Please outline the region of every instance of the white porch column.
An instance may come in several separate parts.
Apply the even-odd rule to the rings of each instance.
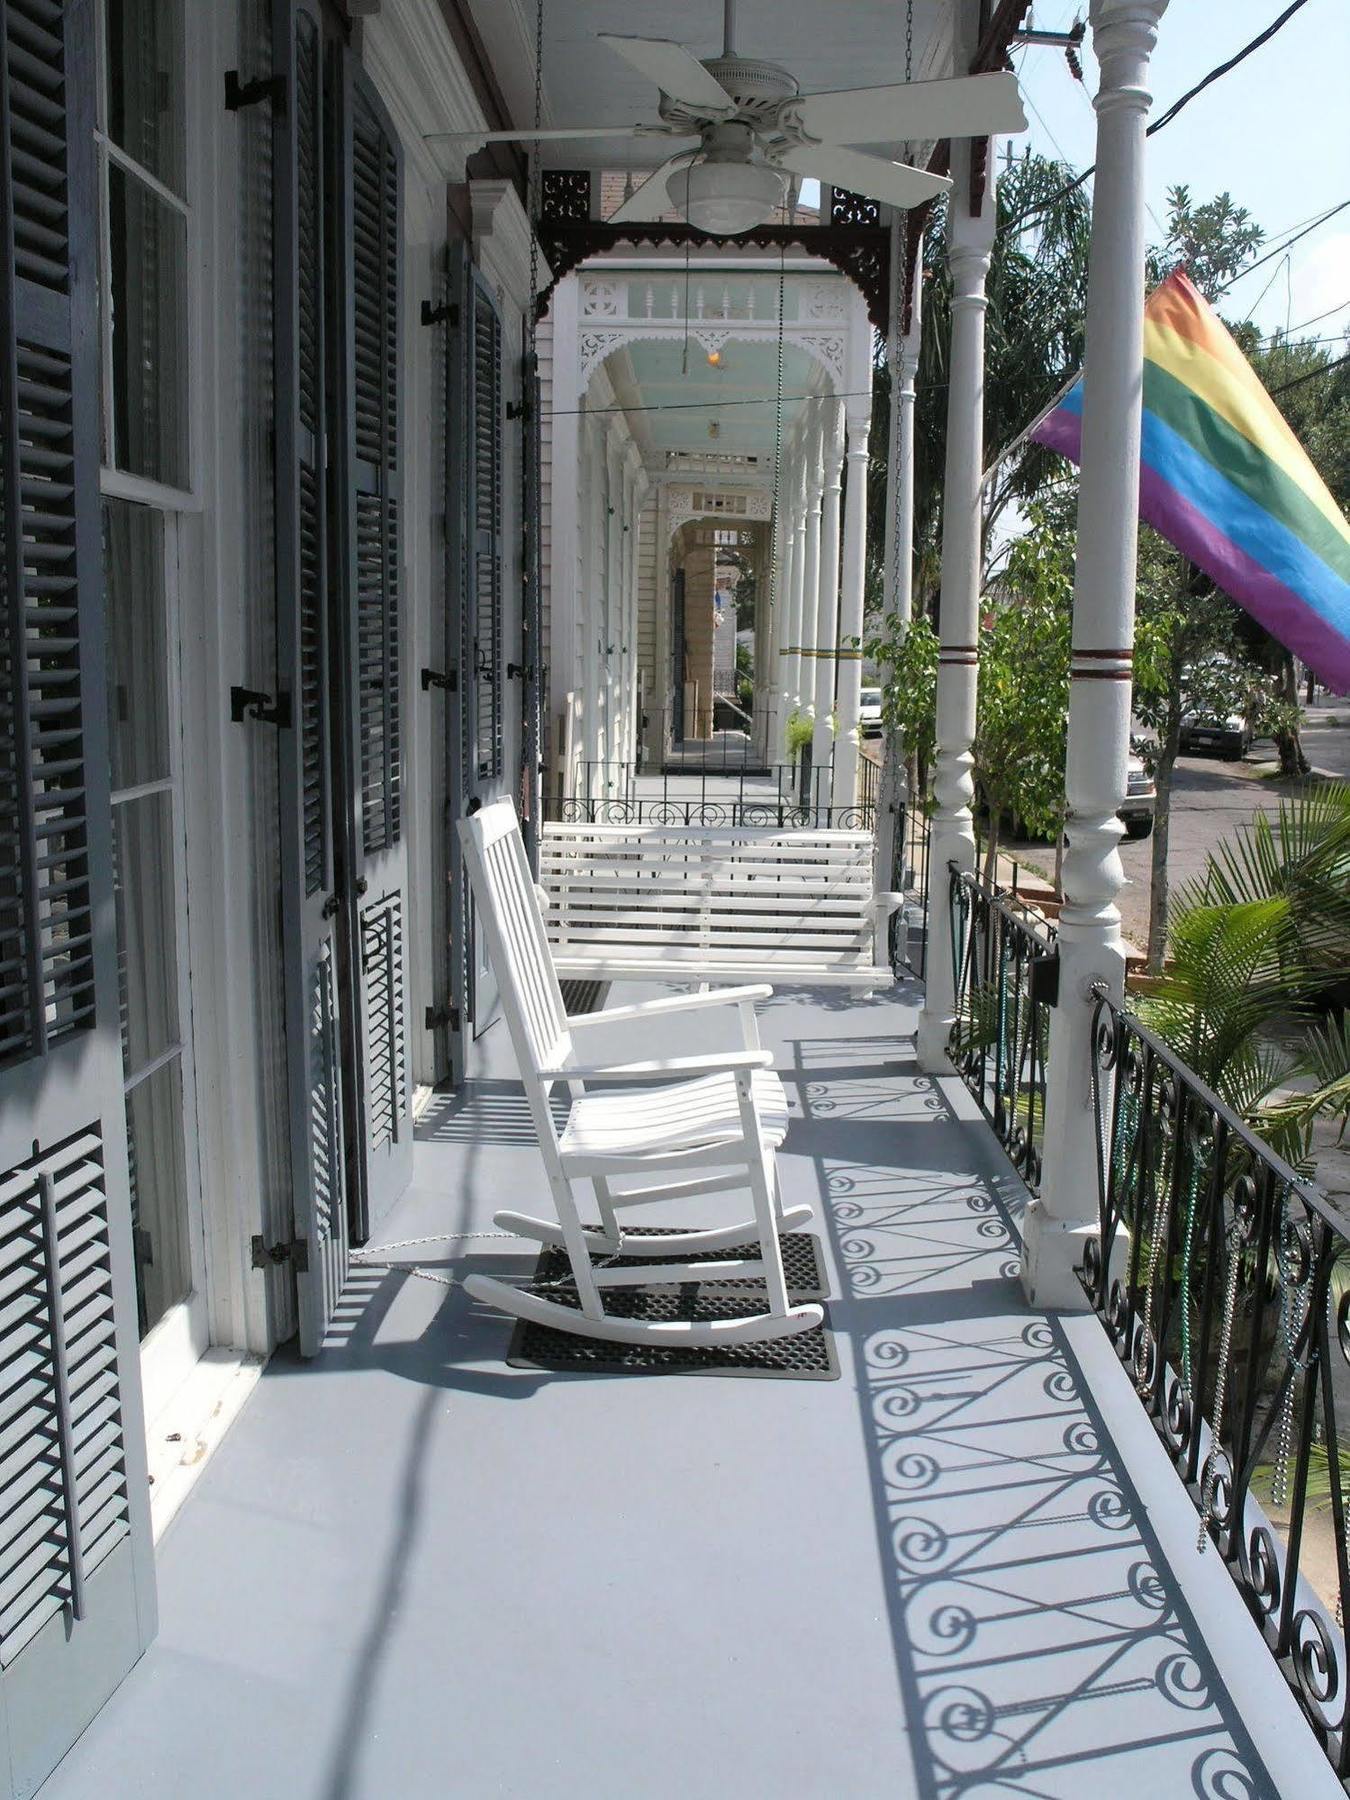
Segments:
[[[673,711],[674,693],[672,674],[672,603],[670,560],[671,545],[667,483],[662,479],[657,488],[654,553],[655,581],[655,685],[648,710],[649,720],[645,754],[651,760],[664,755],[666,734]]]
[[[906,276],[904,233],[897,218],[893,226],[892,328],[888,349],[892,374],[885,539],[884,612],[906,628],[912,615],[914,498],[914,431],[917,370],[921,345],[922,237],[918,238],[909,290],[909,327],[902,331]],[[885,734],[876,826],[878,890],[890,890],[895,879],[901,811],[911,802],[921,805],[924,796],[907,794],[906,747],[893,731]]]
[[[862,637],[865,594],[868,467],[870,411],[856,408],[847,411],[847,487],[845,506],[838,632],[836,702],[838,717],[832,800],[834,808],[852,808],[857,805],[860,752],[859,721],[862,651],[856,641]]]
[[[921,1068],[933,1072],[950,1072],[945,1046],[955,1017],[955,985],[950,948],[949,862],[967,870],[974,865],[972,746],[976,720],[983,435],[985,286],[995,227],[992,158],[980,213],[969,211],[971,142],[963,139],[952,144],[952,188],[949,198],[949,263],[952,282],[948,404],[947,408],[936,735],[937,747],[928,879],[929,929],[925,1000],[919,1022],[917,1046]]]
[[[800,667],[799,694],[799,712],[808,719],[815,719],[814,681],[817,613],[821,555],[821,515],[824,478],[822,432],[817,425],[808,435],[806,442],[805,496],[805,524],[802,563],[802,596],[799,639]]]
[[[794,480],[793,545],[791,604],[791,638],[789,648],[789,702],[784,726],[785,732],[788,720],[802,712],[805,697],[804,680],[806,665],[802,652],[806,557],[807,509],[807,468],[803,449]]]
[[[768,760],[772,763],[780,756],[788,721],[795,703],[795,659],[796,629],[793,613],[793,577],[797,545],[795,493],[795,472],[789,468],[780,482],[781,528],[775,549],[778,560],[775,573],[776,601],[774,632],[776,652],[775,678],[778,684],[776,716],[768,743]]]
[[[1123,830],[1116,813],[1126,791],[1131,709],[1138,510],[1144,283],[1145,122],[1149,106],[1148,65],[1166,0],[1093,0],[1090,14],[1098,65],[1096,166],[1084,361],[1084,403],[1066,774],[1067,812],[1059,950],[1058,1003],[1051,1015],[1041,1196],[1028,1208],[1024,1224],[1023,1285],[1034,1306],[1083,1309],[1088,1303],[1075,1273],[1097,1221],[1097,1148],[1090,1079],[1093,1056],[1089,995],[1101,983],[1117,1002],[1123,994],[1124,963],[1116,898],[1124,878],[1117,847]]]
[[[782,682],[785,660],[781,653],[784,645],[785,613],[783,582],[787,540],[787,518],[782,494],[768,533],[768,569],[760,572],[757,584],[754,701],[754,738],[757,754],[765,763],[772,759],[782,728]]]
[[[835,678],[839,625],[840,535],[842,477],[844,458],[844,401],[832,397],[822,404],[822,459],[823,475],[818,580],[816,602],[815,657],[812,684],[814,696],[813,770],[812,797],[823,807],[830,802],[829,770],[835,746],[831,720],[835,704]]]

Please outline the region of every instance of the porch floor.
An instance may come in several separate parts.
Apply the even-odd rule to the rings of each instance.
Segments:
[[[867,1002],[784,992],[762,1014],[793,1099],[794,1121],[781,1162],[786,1202],[813,1201],[832,1284],[841,1381],[529,1375],[505,1367],[510,1324],[433,1279],[473,1265],[523,1272],[528,1261],[493,1240],[452,1236],[490,1229],[493,1208],[542,1196],[542,1173],[500,1025],[485,1034],[483,1070],[462,1095],[437,1097],[420,1126],[415,1184],[382,1225],[377,1243],[436,1237],[357,1271],[329,1348],[309,1367],[280,1353],[160,1546],[160,1637],[43,1791],[52,1800],[176,1793],[197,1797],[610,1796],[1079,1796],[1321,1796],[1340,1792],[1213,1552],[1196,1556],[1196,1520],[1094,1319],[1031,1313],[1015,1280],[1021,1188],[962,1088],[918,1074],[912,1058],[916,995],[903,989]]]

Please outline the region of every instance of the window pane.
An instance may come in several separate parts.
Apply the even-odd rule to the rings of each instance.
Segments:
[[[114,805],[114,874],[116,894],[124,1065],[128,1078],[180,1040],[177,994],[178,983],[172,835],[172,800],[169,792],[158,792]]]
[[[104,504],[104,538],[112,784],[114,791],[165,778],[170,774],[168,710],[168,662],[164,573],[164,525],[160,514],[129,502],[110,498]]]
[[[187,485],[186,220],[140,181],[112,162],[108,165],[114,461],[122,470],[180,487]]]
[[[180,1061],[173,1059],[131,1089],[126,1101],[134,1247],[141,1337],[145,1336],[171,1306],[188,1296],[192,1283]]]
[[[107,48],[107,131],[114,142],[176,193],[183,193],[183,91],[182,0],[106,0]]]

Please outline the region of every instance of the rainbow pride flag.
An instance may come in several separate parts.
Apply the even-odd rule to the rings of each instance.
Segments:
[[[1184,273],[1175,271],[1160,284],[1146,303],[1139,514],[1338,693],[1350,692],[1350,526],[1298,441],[1228,331]],[[1076,462],[1081,458],[1082,378],[1030,435]]]

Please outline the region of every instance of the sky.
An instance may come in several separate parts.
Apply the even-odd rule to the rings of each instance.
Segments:
[[[1168,189],[1184,182],[1199,203],[1225,190],[1265,229],[1268,246],[1350,196],[1350,0],[1308,0],[1276,36],[1200,95],[1148,142],[1147,194],[1150,238],[1163,237]],[[1297,336],[1340,340],[1350,325],[1350,210],[1345,210],[1233,285],[1219,309],[1232,322],[1250,316],[1264,334],[1293,327]],[[1154,118],[1211,69],[1245,45],[1284,11],[1288,0],[1172,0],[1161,21],[1151,68]],[[1061,50],[1027,47],[1013,52],[1027,106],[1029,133],[1013,142],[1065,161],[1077,172],[1094,159],[1095,120],[1090,101],[1099,76],[1090,48],[1083,58],[1085,84],[1073,80]],[[1036,0],[1029,23],[1042,30],[1067,30],[1086,9],[1086,0]]]

